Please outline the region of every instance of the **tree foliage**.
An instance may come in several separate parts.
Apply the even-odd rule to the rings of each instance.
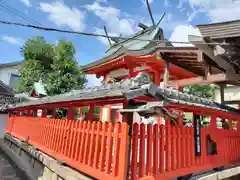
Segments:
[[[194,85],[190,86],[184,87],[183,91],[189,94],[204,98],[212,99],[214,98],[215,86],[209,85]]]
[[[60,40],[56,45],[48,42],[42,37],[34,37],[36,38],[29,39],[21,49],[21,52],[24,57],[25,61],[23,66],[20,71],[21,75],[21,82],[19,88],[19,92],[28,92],[32,87],[33,83],[38,81],[41,79],[49,95],[53,95],[62,93],[67,92],[73,89],[82,89],[86,83],[86,79],[83,73],[81,73],[77,62],[74,58],[75,54],[75,49],[72,43],[66,41]]]

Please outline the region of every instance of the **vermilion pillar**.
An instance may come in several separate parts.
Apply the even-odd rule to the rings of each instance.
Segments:
[[[210,129],[215,129],[216,127],[216,123],[217,117],[215,115],[211,115],[210,125]]]
[[[93,121],[94,120],[94,116],[95,104],[90,104],[90,108],[88,113],[88,117],[87,120]]]
[[[72,120],[74,120],[75,113],[74,109],[76,109],[72,106],[71,106],[68,108],[67,119]]]
[[[46,117],[47,115],[47,109],[43,108],[41,109],[42,111],[41,117]]]

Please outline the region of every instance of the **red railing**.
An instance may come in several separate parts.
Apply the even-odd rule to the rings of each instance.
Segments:
[[[126,179],[127,161],[126,157],[128,145],[128,137],[127,133],[128,127],[125,123],[122,124],[118,123],[114,124],[110,123],[93,122],[87,121],[64,120],[28,117],[9,117],[9,119],[6,131],[12,135],[22,140],[26,140],[37,148],[63,162],[89,175],[98,179],[115,179],[124,180]]]
[[[180,127],[157,125],[134,124],[133,127],[132,148],[131,163],[131,179],[168,179],[206,170],[207,170],[225,165],[233,164],[240,161],[240,131],[219,129],[201,128],[201,156],[195,156],[194,137],[194,129],[187,127]],[[217,155],[207,155],[207,135],[210,135],[211,139],[217,143]]]
[[[42,118],[12,116],[8,119],[7,132],[16,137],[22,140],[26,140],[31,144],[48,154],[85,173],[98,179],[126,179],[128,167],[130,167],[129,171],[130,179],[168,179],[206,170],[226,165],[234,164],[240,162],[240,130],[231,130],[217,129],[217,127],[201,128],[201,156],[195,156],[194,129],[189,127],[179,127],[171,126],[167,120],[167,126],[159,125],[155,125],[133,124],[131,154],[129,162],[128,159],[128,125],[124,123],[120,124],[70,120],[62,120]],[[210,135],[211,139],[216,142],[217,148],[217,155],[209,155],[207,152],[207,136]]]

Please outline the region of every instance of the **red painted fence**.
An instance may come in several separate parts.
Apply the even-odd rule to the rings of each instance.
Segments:
[[[168,179],[206,170],[213,168],[240,162],[240,130],[228,130],[213,128],[201,128],[201,157],[195,157],[194,136],[194,128],[171,126],[167,120],[167,126],[155,125],[133,124],[133,130],[130,162],[130,166],[127,165],[128,151],[128,124],[117,124],[85,121],[62,120],[42,118],[26,117],[9,117],[7,128],[7,132],[16,137],[22,140],[28,140],[28,142],[46,153],[89,175],[99,179],[126,179],[128,167],[130,167],[130,179]],[[207,135],[210,135],[212,140],[217,143],[217,155],[207,155]]]
[[[84,121],[49,119],[45,118],[23,117],[9,117],[7,128],[7,132],[16,137],[22,140],[27,140],[28,142],[44,152],[89,175],[98,179],[114,179],[125,180],[126,178],[127,163],[126,159],[128,140],[127,132],[128,128],[127,124],[118,124]]]
[[[240,162],[240,131],[219,129],[215,128],[201,128],[201,157],[195,157],[194,134],[194,129],[189,127],[176,127],[168,125],[166,128],[162,125],[154,125],[134,124],[133,127],[132,150],[131,161],[131,179],[168,179],[181,176],[214,168],[235,163]],[[207,135],[211,135],[211,139],[217,143],[217,155],[207,155]]]

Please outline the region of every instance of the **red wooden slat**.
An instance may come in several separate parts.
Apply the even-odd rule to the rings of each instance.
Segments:
[[[186,143],[187,137],[185,133],[185,129],[187,128],[181,128],[182,140],[182,167],[185,168],[186,166],[187,152],[188,154],[186,147]]]
[[[55,143],[56,143],[57,129],[57,123],[56,119],[52,119],[50,120],[52,123],[52,136],[51,140],[50,149],[52,150],[55,148],[53,148]]]
[[[108,173],[109,175],[111,167],[112,163],[112,144],[113,146],[112,134],[113,128],[112,123],[109,123],[107,138],[107,145],[106,160],[106,170],[105,168],[106,173]]]
[[[132,130],[132,151],[131,166],[131,179],[137,179],[137,167],[138,159],[137,161],[138,157],[138,126],[139,126],[136,122],[134,125],[133,123]]]
[[[186,129],[187,133],[186,131],[187,135],[187,151],[188,149],[187,158],[187,167],[191,167],[191,157],[192,155],[190,150],[191,148],[191,133],[190,129],[192,128],[188,128]]]
[[[91,126],[91,132],[90,145],[89,147],[90,151],[89,149],[88,161],[88,165],[91,166],[92,166],[93,162],[94,155],[95,143],[96,145],[95,138],[96,123],[97,122],[93,122]]]
[[[65,150],[64,155],[68,157],[69,157],[70,153],[71,139],[72,130],[73,120],[67,120],[68,122],[68,126],[66,127],[68,127],[66,136],[66,140],[65,143],[66,141],[65,145],[64,152]]]
[[[117,167],[119,155],[119,140],[120,124],[118,123],[116,123],[115,127],[116,131],[115,129],[114,143],[113,164],[112,173],[114,177],[117,175],[118,169],[118,165]]]
[[[181,139],[182,138],[181,135],[180,128],[183,128],[181,127],[177,127],[176,129],[177,133],[176,131],[177,135],[177,145],[176,149],[177,153],[177,169],[180,169],[181,167],[181,158],[182,154]]]
[[[160,140],[159,147],[160,145],[159,150],[160,150],[159,159],[159,163],[160,173],[164,173],[165,169],[165,160],[164,156],[165,152],[164,154],[165,148],[165,144],[164,140],[165,141],[164,131],[164,127],[165,126],[161,125],[159,131],[160,129]]]
[[[140,155],[139,162],[139,177],[143,177],[145,174],[145,126],[146,125],[142,124],[140,126],[140,148],[139,157]]]
[[[82,162],[84,154],[83,151],[84,153],[84,149],[85,135],[85,131],[87,127],[87,123],[85,120],[83,123],[83,127],[81,131],[81,141],[80,146],[79,159],[78,157],[79,162]]]
[[[152,152],[152,147],[153,139],[152,126],[153,125],[149,124],[147,126],[147,175],[152,175],[152,155],[153,157]]]
[[[45,133],[47,134],[45,136],[44,139],[45,137],[44,144],[48,149],[49,145],[49,139],[51,130],[50,127],[50,123],[49,119],[45,118],[46,122],[46,129],[47,129]]]
[[[102,130],[101,127],[102,127],[102,123],[98,122],[97,125],[97,134],[95,147],[94,156],[93,167],[96,169],[98,169],[99,157],[100,146],[101,142],[100,139],[101,141],[100,134],[100,130]]]
[[[108,125],[105,121],[103,124],[102,136],[101,141],[101,145],[100,160],[100,170],[103,171],[104,171],[105,154],[106,152],[106,133],[108,126]]]
[[[77,132],[76,137],[77,135],[77,139],[76,142],[77,140],[76,145],[76,150],[75,150],[73,159],[76,161],[78,161],[78,159],[80,151],[80,147],[81,135],[81,131],[83,123],[83,121],[77,121]]]
[[[87,126],[86,136],[86,140],[84,146],[84,159],[83,160],[84,164],[87,164],[88,160],[88,156],[87,155],[89,152],[89,144],[91,133],[90,135],[91,123],[92,122],[88,121]]]
[[[61,149],[61,154],[64,154],[64,152],[66,144],[67,138],[68,124],[69,121],[67,120],[62,120],[64,121],[64,125],[62,131],[63,131],[62,134],[61,142],[61,146],[60,151]]]
[[[153,132],[154,136],[153,134],[154,139],[153,146],[153,174],[156,174],[154,175],[158,174],[159,170],[158,166],[159,164],[159,140],[160,138],[158,128],[159,125],[155,124],[153,128]]]
[[[54,139],[53,149],[56,153],[57,152],[57,148],[59,141],[60,130],[61,122],[60,120],[56,119],[56,123],[57,121],[56,126],[56,135]]]
[[[48,135],[47,137],[48,133],[47,135],[48,129],[48,119],[46,118],[42,118],[44,122],[44,131],[42,141],[42,145],[46,146],[46,143],[48,139]]]
[[[63,143],[65,139],[64,138],[64,132],[66,121],[64,120],[60,120],[60,119],[58,120],[62,122],[61,123],[59,139],[58,141],[59,141],[57,149],[59,149],[56,151],[60,153],[63,152]]]
[[[172,170],[176,170],[177,163],[176,162],[176,153],[177,155],[176,146],[176,135],[177,131],[175,127],[172,127],[172,133],[171,131],[172,136],[171,149],[171,164]]]
[[[72,141],[70,154],[70,158],[73,159],[74,157],[74,153],[76,150],[77,136],[77,132],[78,124],[76,120],[73,120],[73,127],[72,132],[73,130],[72,134],[72,138],[71,136]]]
[[[195,148],[194,144],[195,146],[194,141],[194,130],[195,129],[191,128],[191,149],[190,147],[191,151],[191,158],[192,166],[195,166],[196,164],[195,152]]]
[[[168,173],[171,169],[171,156],[170,158],[171,154],[171,142],[170,144],[171,140],[171,136],[170,138],[171,134],[171,127],[170,120],[166,120],[166,170]]]
[[[127,165],[128,149],[129,142],[128,139],[128,130],[129,126],[125,123],[122,123],[121,128],[121,135],[120,148],[121,146],[119,154],[120,155],[119,160],[119,166],[118,170],[119,168],[118,175],[119,179],[126,179],[129,177],[126,177],[127,173],[128,163]]]

